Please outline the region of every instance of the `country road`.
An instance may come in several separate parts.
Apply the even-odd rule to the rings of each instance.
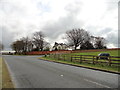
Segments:
[[[109,73],[105,72],[88,69],[78,67],[67,65],[51,62],[46,61],[37,59],[37,58],[41,56],[13,56],[5,55],[7,56],[3,56],[3,58],[5,61],[7,65],[11,75],[13,82],[15,86],[15,88],[118,88],[118,75],[116,74]]]

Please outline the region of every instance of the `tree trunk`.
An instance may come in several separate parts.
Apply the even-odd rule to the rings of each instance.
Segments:
[[[77,47],[75,44],[75,49],[76,51]]]

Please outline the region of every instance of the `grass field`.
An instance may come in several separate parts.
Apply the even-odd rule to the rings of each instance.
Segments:
[[[49,57],[42,57],[42,59],[46,59],[52,61],[52,60],[56,62],[62,62],[75,65],[87,67],[99,69],[110,71],[117,72],[119,72],[119,70],[118,66],[115,66],[119,64],[113,64],[110,66],[107,65],[107,63],[103,64],[105,63],[94,64],[96,65],[90,64],[89,64],[85,62],[80,63],[80,62],[79,58],[81,57],[77,56],[75,57],[79,60],[78,61],[73,59],[72,63],[71,60],[71,56],[80,55],[92,55],[96,56],[100,53],[108,53],[112,56],[119,56],[119,54],[120,50],[110,50],[112,51],[108,50],[110,51],[106,51],[92,52],[83,52],[66,54],[59,55],[57,56],[58,55],[54,56],[54,55],[51,57],[47,56]],[[83,58],[91,58],[89,56],[87,57],[88,56],[83,56]],[[100,62],[105,62],[105,60],[97,60]],[[93,59],[86,59],[92,62]],[[113,61],[111,62],[118,63],[118,61],[117,61]],[[119,59],[118,57],[117,59]]]
[[[107,51],[103,51],[93,52],[87,52],[75,53],[70,54],[73,55],[95,55],[96,56],[100,53],[108,53],[112,56],[119,56],[120,52],[120,50],[105,50]]]

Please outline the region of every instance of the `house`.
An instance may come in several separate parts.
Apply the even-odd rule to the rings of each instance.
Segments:
[[[55,42],[54,47],[53,45],[52,50],[68,50],[68,46],[67,45],[63,43],[59,43]]]

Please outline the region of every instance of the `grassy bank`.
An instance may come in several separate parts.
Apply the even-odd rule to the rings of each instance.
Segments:
[[[78,61],[75,60],[71,62],[71,56],[73,55],[95,55],[96,56],[100,53],[110,53],[111,56],[119,56],[119,54],[118,54],[120,51],[120,50],[110,50],[112,51],[107,51],[93,52],[86,52],[76,53],[64,54],[60,55],[56,56],[58,55],[54,56],[54,54],[52,57],[46,56],[48,57],[42,57],[41,59],[52,61],[57,62],[69,64],[79,66],[92,68],[97,69],[108,71],[115,72],[119,72],[120,73],[118,66],[117,68],[116,65],[111,65],[111,66],[104,64],[99,63],[101,64],[95,64],[95,65],[91,63],[91,64],[84,62],[80,63],[78,59]],[[119,61],[112,61],[117,63]],[[92,59],[89,59],[89,61],[92,61]],[[98,60],[101,61],[106,61],[104,60]],[[83,57],[85,58],[87,56]]]
[[[11,79],[9,72],[5,63],[3,59],[2,61],[2,88],[14,88],[14,86]]]

